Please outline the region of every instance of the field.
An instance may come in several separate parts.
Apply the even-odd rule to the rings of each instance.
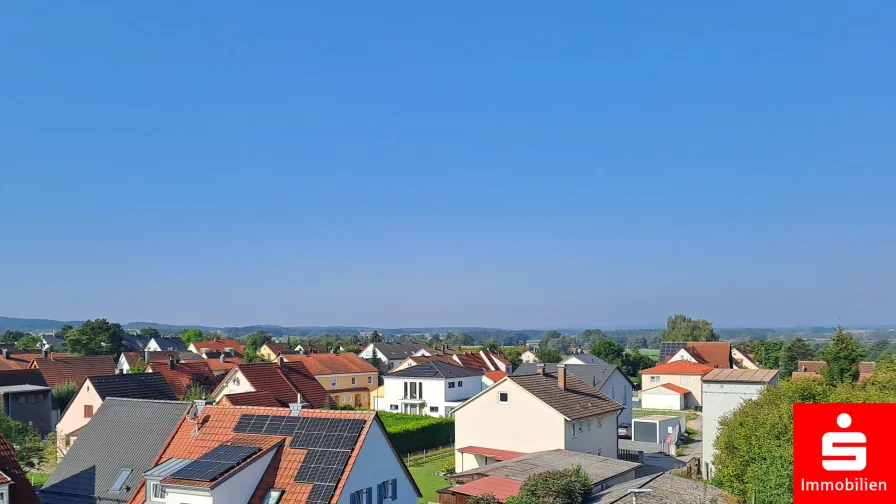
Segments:
[[[655,360],[658,360],[659,356],[659,350],[657,349],[639,349],[640,353],[649,357]],[[631,350],[626,350],[629,351]]]
[[[434,460],[422,465],[415,465],[408,467],[411,474],[418,486],[423,496],[417,503],[438,502],[436,491],[450,485],[447,480],[437,474],[441,471],[446,463],[453,464],[453,452],[452,455]]]
[[[46,482],[49,477],[49,475],[43,473],[33,472],[28,472],[28,478],[32,485],[42,485]]]
[[[633,408],[632,411],[633,418],[655,415],[668,416],[678,416],[685,417],[686,421],[695,420],[698,415],[695,411],[689,410],[680,411],[670,410],[661,410],[647,409]]]

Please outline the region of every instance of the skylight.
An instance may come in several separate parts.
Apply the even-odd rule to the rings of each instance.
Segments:
[[[112,492],[119,492],[122,488],[125,482],[131,473],[131,469],[122,469],[118,476],[114,482],[110,490]]]
[[[278,504],[283,494],[284,490],[280,489],[271,489],[267,494],[263,500],[262,504]]]

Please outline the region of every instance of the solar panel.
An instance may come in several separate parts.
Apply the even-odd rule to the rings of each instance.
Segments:
[[[342,450],[329,450],[309,449],[305,455],[294,479],[295,482],[300,483],[329,484],[335,485],[339,480],[346,464],[350,456],[350,452]]]
[[[260,447],[251,446],[229,445],[222,445],[215,448],[203,455],[199,457],[199,461],[204,461],[227,462],[237,464],[245,460],[255,453],[259,451]]]
[[[175,478],[207,482],[212,481],[226,471],[236,465],[236,463],[201,460],[197,460],[188,464],[184,467],[174,472],[171,476]]]
[[[662,342],[660,348],[660,352],[659,363],[663,363],[668,358],[670,358],[676,354],[680,350],[686,347],[686,343],[680,342]]]
[[[335,485],[314,484],[306,500],[306,504],[328,504],[335,490]]]

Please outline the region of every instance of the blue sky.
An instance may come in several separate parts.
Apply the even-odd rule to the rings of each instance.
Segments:
[[[73,319],[100,317],[173,323],[408,326],[611,327],[658,325],[676,311],[712,320],[719,326],[896,323],[896,190],[895,5],[890,2],[599,2],[454,2],[222,3],[15,2],[0,11],[0,92],[4,98],[0,120],[0,315]]]

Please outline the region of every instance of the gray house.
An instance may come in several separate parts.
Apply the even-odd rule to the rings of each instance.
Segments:
[[[632,424],[632,406],[631,401],[633,389],[633,385],[629,378],[622,373],[616,365],[565,364],[566,370],[588,384],[596,388],[625,407],[619,415],[617,420],[619,424],[625,423]],[[542,364],[528,363],[522,363],[513,374],[515,376],[536,374],[537,366]],[[556,373],[557,364],[544,364],[545,372]]]
[[[54,431],[51,390],[39,369],[19,369],[0,372],[0,396],[2,396],[2,403],[3,411],[11,418],[37,430],[43,435]]]

